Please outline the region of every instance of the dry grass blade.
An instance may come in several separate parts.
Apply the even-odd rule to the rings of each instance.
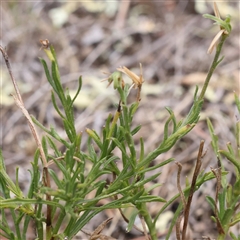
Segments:
[[[177,187],[180,194],[181,200],[184,206],[184,210],[186,207],[186,202],[183,192],[181,188],[180,180],[181,174],[182,166],[178,161],[176,164],[178,167],[177,182]]]
[[[216,168],[218,169],[212,169],[211,167],[211,170],[215,176],[217,181],[216,191],[215,198],[215,204],[214,202],[215,208],[215,216],[217,225],[218,233],[220,234],[224,234],[225,232],[219,218],[217,209],[217,205],[219,192],[221,188],[221,167]],[[219,163],[221,161],[218,161],[218,165]]]
[[[95,240],[99,238],[100,239],[105,240],[109,240],[114,238],[101,234],[102,231],[106,226],[113,218],[109,218],[106,220],[95,229],[90,236],[90,240]]]
[[[216,2],[213,3],[214,7],[214,12],[215,16],[221,19],[220,13],[218,8]]]
[[[19,93],[19,89],[16,81],[13,75],[10,62],[9,61],[8,55],[5,49],[1,46],[0,45],[0,49],[4,58],[5,62],[9,72],[9,74],[11,78],[12,82],[14,86],[15,91],[18,99],[21,103],[22,105],[23,103],[20,92]]]
[[[178,240],[182,240],[181,235],[181,222],[183,217],[183,213],[181,213],[181,214],[178,218],[176,222],[176,239]]]
[[[5,60],[9,73],[10,76],[15,89],[16,95],[12,95],[14,99],[17,106],[19,107],[26,118],[27,120],[32,133],[35,140],[39,149],[41,158],[43,163],[44,168],[45,167],[47,166],[47,162],[42,146],[40,139],[34,125],[30,116],[30,115],[25,107],[21,97],[20,91],[19,91],[17,83],[12,73],[11,67],[8,56],[6,52],[3,48],[4,47],[0,46],[0,49]]]
[[[44,186],[51,188],[49,173],[47,167],[47,161],[42,145],[41,141],[30,115],[25,107],[21,97],[20,90],[19,92],[18,86],[14,77],[12,73],[11,66],[6,52],[0,45],[0,49],[3,55],[12,81],[16,92],[16,96],[12,95],[14,99],[17,106],[19,107],[26,118],[30,128],[39,150],[43,166],[43,179],[42,179]],[[50,229],[52,224],[51,219],[51,207],[49,204],[47,207],[47,217],[46,222],[47,228],[49,228]],[[51,201],[51,196],[47,194],[46,195],[46,199],[50,201]]]
[[[28,122],[30,128],[33,136],[37,144],[43,164],[44,167],[47,167],[47,160],[44,153],[40,139],[35,128],[34,123],[33,123],[31,118],[28,112],[21,101],[14,95],[12,95],[17,106],[19,107],[26,118]]]
[[[224,29],[223,29],[219,31],[212,41],[207,51],[207,54],[211,54],[216,45],[217,45],[218,41],[222,35],[225,31]]]

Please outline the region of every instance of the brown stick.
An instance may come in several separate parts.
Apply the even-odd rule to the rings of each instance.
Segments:
[[[50,182],[50,178],[48,170],[48,165],[46,157],[42,146],[41,141],[30,115],[25,107],[16,81],[14,77],[11,69],[11,65],[6,51],[1,45],[0,47],[0,51],[1,51],[3,56],[13,84],[15,89],[16,95],[12,95],[14,99],[17,106],[19,107],[26,118],[33,136],[35,140],[38,147],[40,153],[40,157],[42,161],[43,167],[43,182],[44,186],[51,188]],[[51,228],[51,206],[47,205],[47,229]],[[46,195],[46,199],[50,201],[51,201],[51,196],[47,194]]]
[[[17,96],[13,95],[13,97],[17,106],[20,108],[25,117],[26,117],[30,128],[33,136],[37,144],[39,150],[43,165],[45,167],[47,166],[47,162],[42,146],[41,142],[30,115],[25,107],[23,102],[21,96],[17,83],[14,77],[11,69],[11,65],[6,51],[1,45],[0,47],[0,51],[1,51],[3,56],[13,84],[15,89],[16,95]]]
[[[18,87],[17,82],[16,82],[14,77],[12,73],[11,66],[6,50],[1,46],[0,45],[0,49],[4,58],[6,64],[9,72],[9,74],[11,78],[12,82],[14,86],[15,91],[17,95],[18,100],[23,104],[23,103]]]
[[[184,210],[184,221],[182,233],[182,239],[185,239],[186,237],[187,228],[189,215],[190,209],[191,204],[193,196],[195,189],[196,182],[201,168],[202,163],[201,160],[202,159],[204,155],[203,153],[204,141],[202,140],[200,144],[198,153],[197,160],[195,167],[195,168],[193,176],[190,190],[189,195],[186,206]]]

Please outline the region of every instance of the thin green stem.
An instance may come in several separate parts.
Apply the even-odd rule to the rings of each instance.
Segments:
[[[17,221],[17,217],[13,209],[11,209],[10,212],[11,212],[14,223],[14,225],[16,233],[18,239],[21,239],[21,233],[20,229],[19,224]]]
[[[228,228],[227,230],[225,229],[224,228],[225,232],[226,233],[222,234],[218,235],[217,240],[225,240],[226,238],[226,234],[228,232]]]
[[[219,55],[220,55],[223,44],[228,36],[229,35],[223,34],[220,41],[217,46],[215,56],[213,61],[209,70],[201,92],[199,96],[199,100],[205,99],[204,98],[205,94],[209,83],[213,73],[218,64],[220,63],[218,59],[219,59]]]
[[[137,206],[138,210],[139,208],[140,213],[144,219],[148,227],[151,238],[151,240],[157,240],[157,232],[154,222],[153,222],[151,217],[149,213],[149,211],[146,205],[146,203],[141,203],[140,206]]]
[[[61,211],[61,212],[58,219],[56,224],[53,230],[53,234],[57,234],[59,230],[66,215],[65,211]]]

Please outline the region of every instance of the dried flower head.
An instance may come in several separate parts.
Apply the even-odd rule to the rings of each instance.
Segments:
[[[138,101],[142,100],[140,98],[141,88],[144,81],[142,71],[142,66],[140,62],[140,76],[137,75],[124,66],[116,69],[118,70],[118,71],[123,73],[127,75],[133,82],[133,83],[132,87],[137,88],[138,88],[137,101]]]
[[[129,70],[129,69],[124,66],[119,68],[117,68],[117,70],[125,74],[132,80],[134,85],[136,86],[134,87],[138,87],[142,85],[144,81],[142,73],[142,66],[140,62],[140,76],[138,76],[133,72]]]
[[[41,44],[41,48],[39,49],[45,48],[43,49],[48,49],[50,44],[49,40],[47,39],[43,40],[39,40],[39,41]]]
[[[220,25],[220,30],[214,38],[211,43],[209,48],[208,49],[207,53],[210,54],[211,54],[213,50],[217,44],[219,39],[220,39],[223,34],[228,35],[231,31],[230,19],[231,19],[229,15],[227,16],[225,20],[222,20],[216,2],[214,2],[214,12],[215,16],[208,14],[206,14],[202,15],[206,18],[208,18],[215,21],[215,25],[216,24]]]

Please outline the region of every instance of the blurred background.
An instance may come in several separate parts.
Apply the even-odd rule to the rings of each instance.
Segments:
[[[99,132],[108,114],[116,112],[115,105],[118,101],[118,96],[112,87],[106,88],[108,82],[101,82],[106,76],[103,72],[113,72],[118,66],[125,66],[139,75],[139,63],[142,63],[145,82],[143,83],[140,107],[135,116],[134,125],[141,124],[142,128],[136,137],[136,145],[140,136],[144,137],[146,151],[153,150],[161,142],[164,124],[168,114],[164,107],[172,108],[178,120],[183,118],[191,107],[196,84],[201,88],[214,55],[207,55],[207,49],[219,29],[211,20],[203,18],[201,14],[208,13],[213,14],[212,1],[123,1],[63,1],[1,2],[1,46],[6,47],[12,66],[13,74],[17,80],[23,100],[28,111],[47,127],[51,125],[59,129],[60,134],[64,134],[57,115],[51,103],[51,92],[38,57],[47,59],[39,41],[48,39],[55,49],[60,68],[62,82],[68,87],[73,96],[76,90],[78,77],[82,74],[83,84],[81,92],[75,103],[76,127],[79,133],[89,127]],[[200,141],[205,139],[205,147],[208,151],[204,159],[203,168],[207,171],[217,166],[217,160],[211,149],[209,134],[206,124],[206,117],[212,120],[222,148],[230,141],[234,143],[233,125],[237,120],[233,91],[239,93],[239,52],[240,48],[239,3],[224,1],[217,4],[223,18],[229,13],[232,17],[232,32],[223,49],[224,59],[214,74],[208,89],[200,121],[196,127],[168,153],[161,156],[156,162],[172,157],[183,164],[183,182],[185,176],[191,176]],[[8,171],[15,178],[15,166],[20,166],[21,181],[27,183],[30,176],[27,171],[33,158],[36,147],[24,117],[14,104],[11,94],[14,90],[4,62],[1,57],[1,144]],[[205,195],[214,193],[214,183],[207,183],[195,196],[190,221],[191,229],[195,238],[205,235],[214,236],[216,228],[210,219],[211,211],[205,200]],[[108,210],[87,227],[90,231],[109,216],[116,216],[105,233],[119,239],[141,239],[136,232],[125,234],[126,225],[116,210]],[[176,193],[176,184],[177,166],[172,164],[165,167],[158,180],[165,185],[159,189],[152,193],[168,199]],[[167,224],[176,206],[173,205],[159,222],[159,234],[163,236],[167,228]],[[152,203],[149,208],[152,213],[162,205]],[[82,239],[85,235],[81,233],[77,239]],[[233,177],[230,172],[229,179]]]

